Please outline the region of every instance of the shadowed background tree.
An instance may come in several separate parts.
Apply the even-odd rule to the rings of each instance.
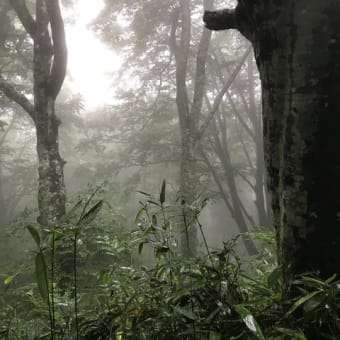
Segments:
[[[253,166],[254,162],[263,163],[262,153],[257,154],[251,147],[246,157],[244,152],[255,142],[260,145],[255,148],[261,150],[261,123],[258,129],[254,130],[253,121],[258,121],[262,110],[249,110],[252,99],[257,104],[259,100],[259,86],[255,81],[251,84],[254,94],[244,85],[247,80],[247,66],[252,60],[251,50],[241,37],[229,35],[227,43],[217,39],[212,42],[210,32],[202,29],[198,14],[202,13],[202,1],[187,1],[115,2],[108,0],[105,8],[94,24],[97,33],[112,46],[122,51],[124,58],[123,71],[115,81],[119,101],[105,113],[111,115],[114,122],[116,133],[111,134],[118,144],[124,145],[118,157],[107,156],[115,162],[111,166],[116,169],[136,166],[150,169],[149,174],[154,177],[154,173],[151,169],[155,164],[167,167],[179,167],[174,180],[188,207],[192,206],[199,194],[210,190],[214,196],[221,195],[233,222],[225,221],[226,229],[231,225],[236,225],[241,232],[247,232],[256,225],[269,227],[261,168]],[[224,146],[219,154],[214,154],[216,140],[209,138],[214,120],[220,131],[228,131],[228,138],[223,138]],[[260,188],[255,194],[259,220],[250,216],[255,214],[248,208],[239,186],[249,186],[245,191],[252,197],[254,189]],[[182,232],[181,239],[184,253],[195,252],[195,228],[189,228],[192,249],[187,250],[186,234]],[[239,145],[237,156],[222,164],[221,159],[225,159],[225,143],[228,143],[230,151],[235,145]],[[123,80],[127,76],[135,80],[134,90],[127,90]],[[246,241],[247,252],[252,254],[256,252],[252,241]],[[233,46],[238,53],[233,59],[224,52]],[[251,132],[249,136],[244,136],[244,128]],[[218,62],[224,66],[219,71],[216,66]],[[212,6],[212,1],[207,1],[204,6]],[[206,158],[202,156],[200,149],[204,149]],[[99,132],[93,142],[98,143]],[[116,132],[125,130],[121,137]],[[257,77],[256,70],[252,70],[253,76]],[[109,125],[105,123],[105,130],[110,129]],[[223,88],[219,89],[219,82],[223,83]],[[216,186],[211,184],[211,180],[216,181]],[[118,159],[125,161],[124,166]],[[232,107],[238,112],[237,116]]]

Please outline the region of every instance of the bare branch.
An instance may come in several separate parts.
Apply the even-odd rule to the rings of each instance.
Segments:
[[[204,13],[203,20],[207,29],[214,30],[237,29],[239,28],[238,21],[237,23],[236,10],[234,9],[223,9],[225,10],[215,11],[205,11]]]
[[[196,67],[195,82],[193,100],[191,111],[194,121],[198,123],[198,118],[201,112],[204,94],[205,90],[206,76],[206,64],[211,37],[211,32],[204,27],[199,44],[197,57],[196,62]]]
[[[225,94],[228,90],[229,88],[232,84],[249,54],[251,53],[252,47],[250,46],[246,51],[242,57],[239,63],[233,72],[230,76],[228,80],[224,85],[222,89],[218,94],[215,99],[211,109],[206,119],[202,124],[200,128],[199,132],[197,136],[197,140],[201,139],[206,129],[209,125],[211,120],[214,116],[217,111],[222,100]]]
[[[23,108],[30,116],[33,120],[34,122],[36,115],[36,113],[33,105],[26,96],[18,92],[13,85],[6,80],[0,75],[0,91],[1,91],[11,100],[15,102]]]
[[[36,32],[36,23],[29,11],[27,7],[26,2],[25,0],[9,0],[10,3],[24,27],[28,34],[34,39]]]
[[[54,54],[53,62],[49,84],[49,94],[55,99],[59,93],[63,83],[66,75],[67,59],[67,50],[65,32],[64,25],[59,5],[59,0],[47,0],[46,2],[51,28],[52,37],[53,43],[53,56]]]

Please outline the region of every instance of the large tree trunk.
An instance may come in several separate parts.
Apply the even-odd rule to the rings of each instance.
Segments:
[[[298,273],[310,270],[320,271],[322,276],[326,277],[335,273],[340,274],[339,248],[340,240],[340,155],[339,151],[340,139],[338,128],[340,121],[338,102],[340,95],[340,26],[337,21],[340,16],[340,0],[286,0],[283,4],[276,2],[245,0],[240,2],[235,10],[228,10],[221,12],[206,13],[205,20],[209,28],[214,29],[238,28],[253,44],[261,78],[263,93],[264,144],[268,181],[271,198],[278,243],[278,258],[284,269],[287,279],[290,273]]]

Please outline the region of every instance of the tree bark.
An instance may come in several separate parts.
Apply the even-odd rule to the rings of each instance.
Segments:
[[[262,0],[244,0],[239,2],[232,20],[221,12],[207,12],[204,18],[207,27],[213,29],[238,28],[253,44],[263,89],[263,110],[264,146],[269,190],[271,197],[278,247],[278,258],[283,267],[287,284],[290,274],[312,270],[319,271],[322,277],[326,277],[335,273],[340,275],[339,249],[340,239],[340,155],[339,151],[340,137],[338,130],[340,119],[338,104],[340,93],[340,29],[338,22],[340,14],[340,0],[288,0],[284,2],[270,2]]]
[[[36,15],[34,19],[31,15],[24,0],[10,0],[10,4],[15,11],[26,31],[33,38],[33,90],[34,104],[25,95],[16,90],[16,87],[0,75],[0,90],[9,98],[21,106],[29,115],[35,124],[37,141],[39,183],[38,196],[39,217],[38,222],[47,226],[55,225],[60,217],[64,215],[65,211],[66,192],[64,182],[63,170],[64,162],[59,154],[58,133],[60,123],[55,113],[55,102],[64,80],[66,72],[67,56],[64,27],[58,1],[52,0],[36,0]]]

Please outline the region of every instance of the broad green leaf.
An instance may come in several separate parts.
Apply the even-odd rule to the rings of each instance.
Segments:
[[[235,305],[234,308],[235,310],[240,316],[247,327],[258,339],[265,340],[261,329],[254,317],[246,307],[242,305]]]
[[[26,227],[31,235],[31,236],[39,248],[40,248],[41,240],[40,241],[40,236],[38,231],[34,226],[30,225],[26,226]]]
[[[160,196],[160,202],[162,205],[165,201],[165,197],[166,185],[166,180],[164,179],[161,187]]]
[[[303,306],[303,310],[307,313],[309,313],[313,311],[321,305],[325,300],[325,294],[318,294],[306,302]]]
[[[325,282],[319,279],[314,278],[307,276],[303,276],[302,278],[302,282],[307,286],[313,288],[322,288],[326,286],[327,286],[327,282]]]
[[[45,260],[43,253],[39,252],[36,254],[35,266],[37,283],[40,294],[44,301],[48,302],[48,285],[47,270]]]
[[[145,212],[145,208],[144,207],[140,209],[136,215],[135,220],[135,224],[137,224],[141,218],[141,217],[144,213]]]
[[[173,310],[177,313],[189,319],[194,321],[198,319],[196,315],[190,310],[186,308],[184,308],[177,306],[173,306]]]
[[[79,222],[81,224],[87,224],[93,221],[94,220],[101,209],[103,205],[103,200],[99,200],[92,208],[89,209],[87,213],[82,216]]]
[[[299,307],[305,303],[316,295],[322,293],[319,291],[314,291],[302,297],[296,301],[286,314],[288,315],[292,313]]]

